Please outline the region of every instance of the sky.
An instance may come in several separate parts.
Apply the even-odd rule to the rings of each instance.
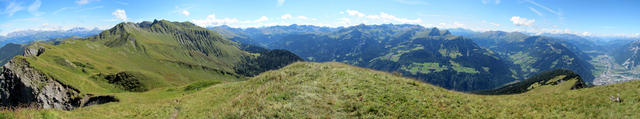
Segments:
[[[241,28],[297,24],[327,26],[331,27],[350,26],[361,24],[417,24],[427,27],[450,28],[464,28],[479,31],[499,30],[506,31],[515,31],[535,33],[569,33],[587,36],[615,36],[640,37],[640,0],[0,0],[0,36],[16,31],[31,30],[62,30],[80,27],[106,29],[122,22],[131,22],[152,21],[156,19],[163,19],[173,21],[188,21],[203,27],[226,25]]]

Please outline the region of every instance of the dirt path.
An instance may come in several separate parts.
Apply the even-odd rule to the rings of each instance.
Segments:
[[[171,119],[176,119],[179,115],[180,109],[179,105],[180,105],[181,100],[175,99],[177,100],[173,100],[175,101],[177,106],[174,107],[174,111],[171,115]]]

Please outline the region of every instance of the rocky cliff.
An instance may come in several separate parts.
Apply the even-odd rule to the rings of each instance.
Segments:
[[[82,106],[86,106],[94,104],[100,104],[108,102],[119,101],[111,96],[94,96],[90,94],[86,95],[81,95],[79,90],[64,84],[40,71],[37,69],[33,68],[27,60],[27,58],[31,58],[36,57],[43,53],[46,48],[38,46],[33,46],[25,50],[24,56],[17,56],[4,65],[0,74],[0,106],[7,107],[22,107],[43,108],[47,109],[51,108],[69,110]]]
[[[73,109],[74,97],[79,96],[79,91],[69,86],[63,84],[41,72],[31,67],[24,57],[16,57],[3,66],[3,70],[0,74],[0,98],[2,106],[13,107],[36,106],[34,107],[49,108],[64,109],[66,110]]]

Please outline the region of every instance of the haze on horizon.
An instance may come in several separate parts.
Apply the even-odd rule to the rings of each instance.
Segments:
[[[359,24],[417,24],[427,27],[450,28],[462,28],[480,31],[494,30],[527,32],[534,33],[568,33],[586,36],[611,36],[640,37],[640,22],[636,22],[640,17],[639,9],[640,1],[628,0],[611,1],[597,0],[590,1],[568,0],[564,1],[552,0],[450,0],[446,1],[426,0],[384,0],[378,1],[356,0],[267,0],[261,1],[247,0],[243,1],[233,0],[196,0],[182,1],[160,0],[138,0],[134,1],[116,0],[66,0],[62,1],[46,0],[0,0],[0,35],[5,35],[11,32],[27,30],[64,30],[79,27],[107,29],[120,22],[132,22],[151,21],[155,19],[164,19],[172,21],[188,21],[203,27],[226,25],[243,28],[279,25],[301,24],[333,27],[344,26],[351,26]]]

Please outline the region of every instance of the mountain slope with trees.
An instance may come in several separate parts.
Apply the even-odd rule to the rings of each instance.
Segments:
[[[227,27],[217,27],[211,28],[229,39],[250,44],[265,46],[271,49],[286,49],[309,61],[321,62],[334,61],[390,72],[395,72],[450,89],[465,91],[494,88],[503,84],[516,80],[508,66],[491,51],[481,48],[471,40],[461,37],[451,35],[448,31],[435,28],[430,29],[417,25],[396,25],[387,24],[383,25],[360,25],[332,30],[316,30],[324,27],[303,27],[309,30],[295,30],[301,32],[285,32],[288,30],[274,30],[283,32],[276,33],[268,32],[254,32],[249,29],[235,29]],[[281,26],[273,28],[269,27],[260,29],[257,31],[274,31],[272,29],[287,27]],[[292,25],[291,27],[298,28]]]
[[[517,75],[523,78],[527,78],[541,72],[557,69],[568,69],[581,75],[586,82],[592,82],[594,78],[592,71],[595,67],[588,62],[590,57],[573,45],[560,40],[544,36],[528,36],[528,35],[516,32],[488,31],[490,32],[472,33],[467,33],[466,37],[472,39],[481,46],[493,50],[501,57],[511,62],[514,69],[516,69]]]
[[[636,90],[627,90],[637,88],[639,81],[634,81],[610,85],[570,90],[566,88],[574,84],[570,81],[565,81],[555,85],[548,85],[539,87],[521,94],[505,95],[478,95],[452,91],[411,79],[399,77],[388,73],[337,63],[311,63],[302,62],[292,64],[281,69],[266,72],[245,81],[233,82],[196,82],[185,86],[160,88],[140,93],[116,93],[115,97],[120,97],[120,102],[110,103],[82,108],[70,111],[56,110],[40,110],[26,109],[13,113],[1,113],[4,117],[27,118],[41,118],[45,117],[56,118],[206,118],[382,118],[537,118],[637,118],[640,96]],[[611,96],[623,100],[618,102],[610,100]]]

